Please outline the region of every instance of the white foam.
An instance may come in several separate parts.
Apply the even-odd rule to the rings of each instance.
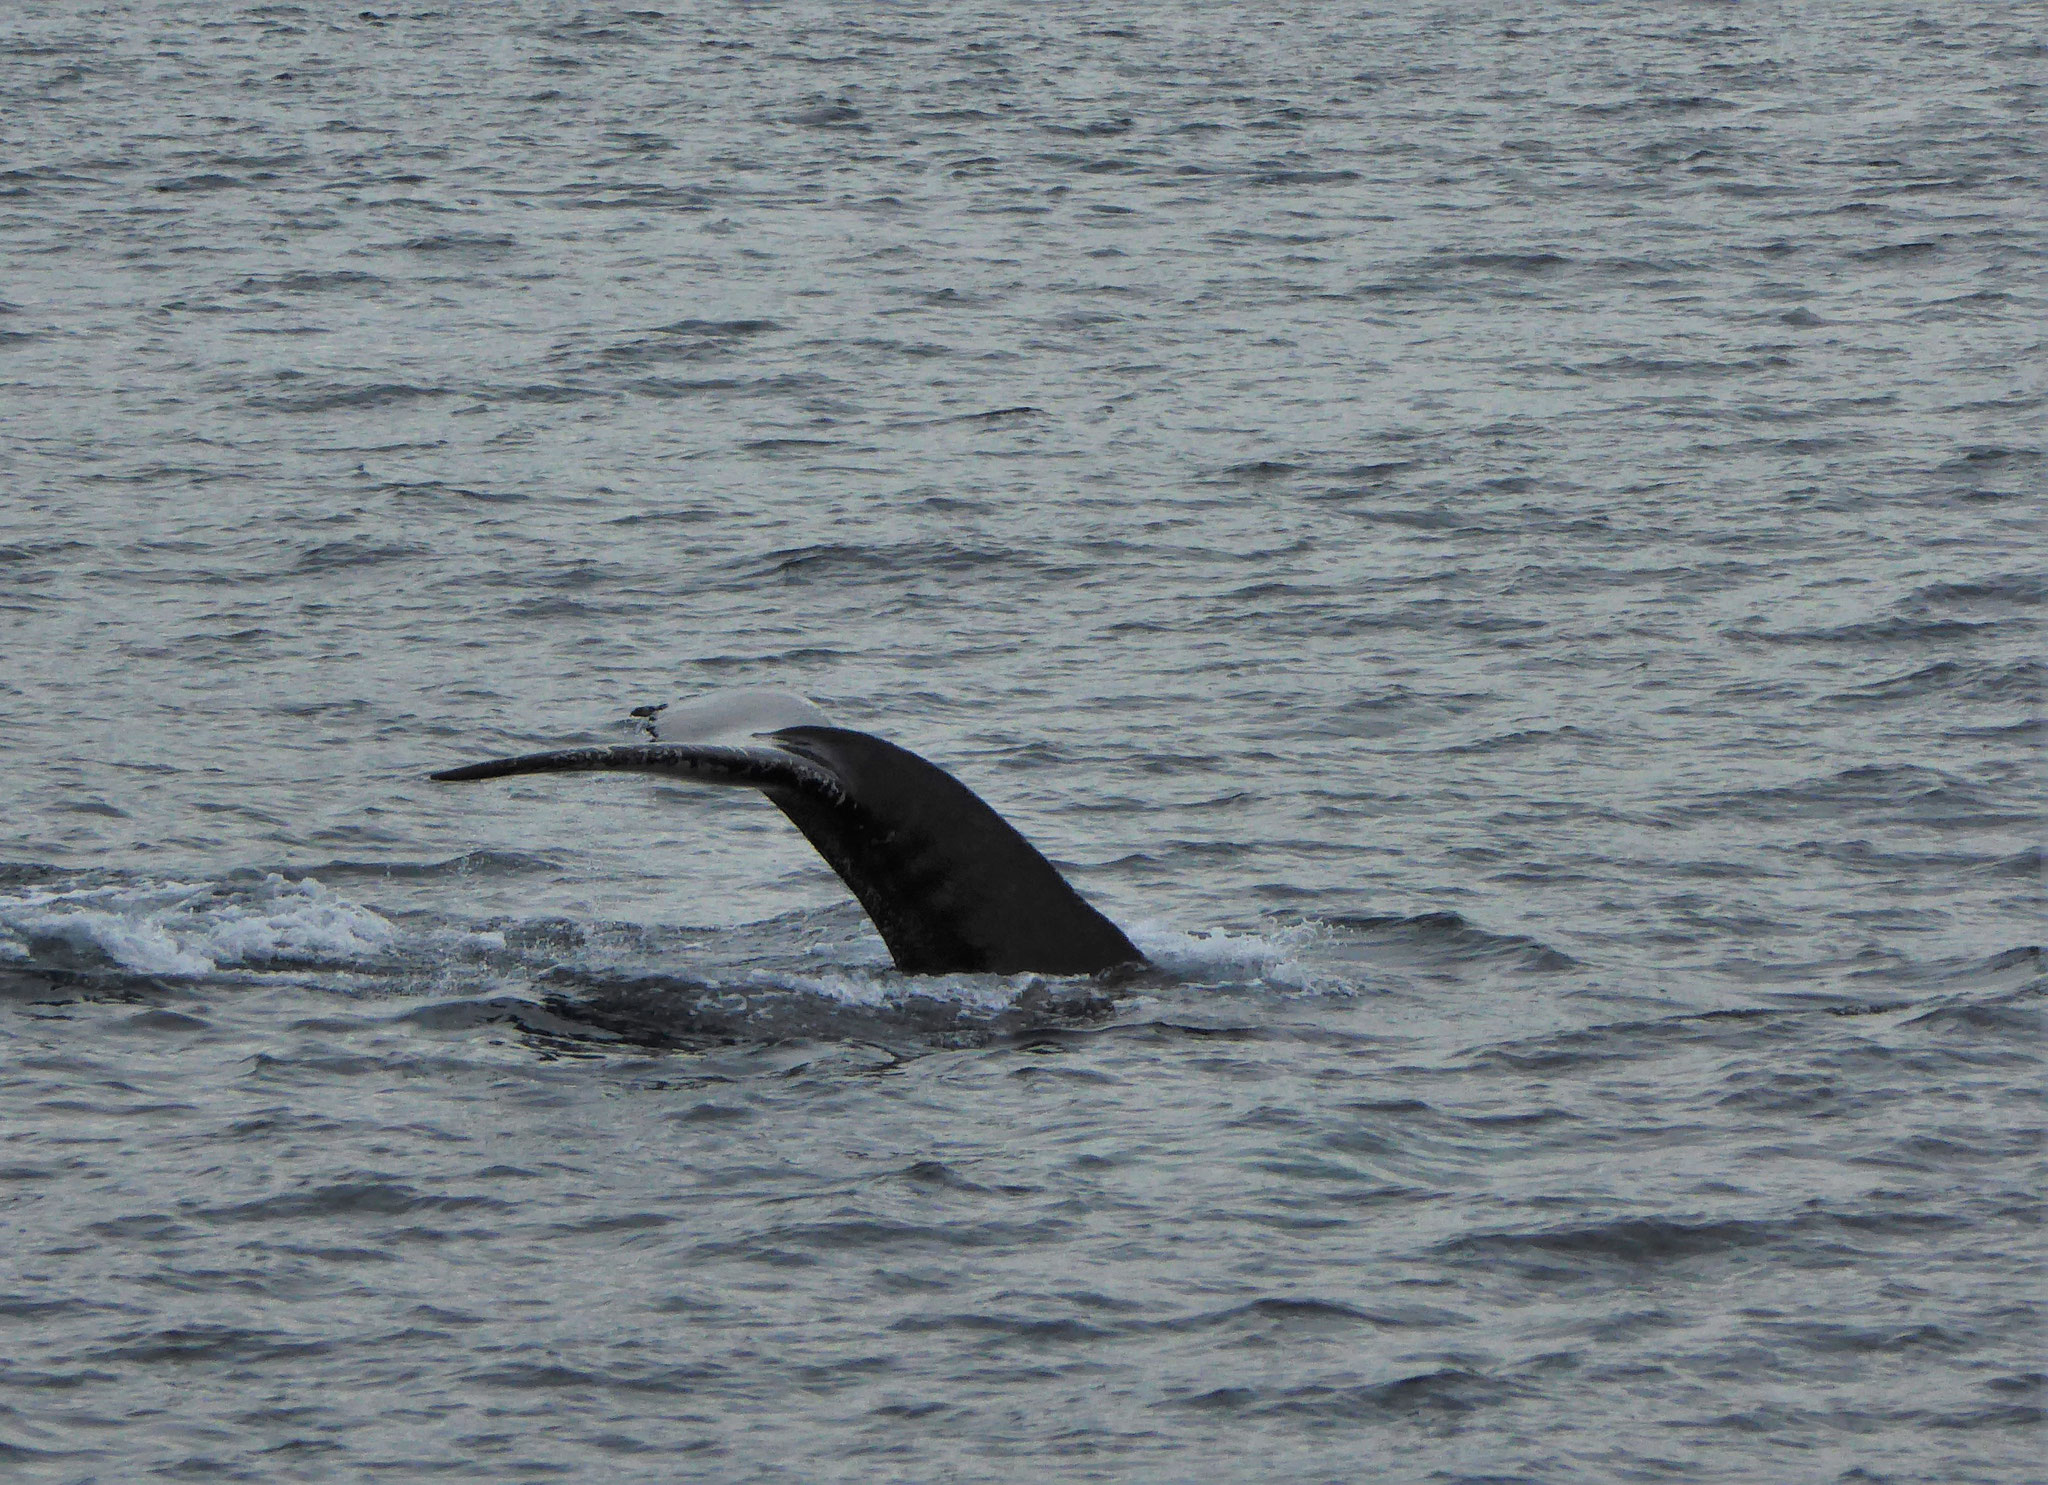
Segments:
[[[1316,943],[1322,933],[1317,924],[1301,923],[1258,932],[1237,933],[1219,928],[1189,932],[1154,923],[1141,923],[1133,927],[1130,937],[1155,964],[1173,974],[1190,980],[1226,980],[1291,990],[1320,992],[1330,987],[1326,976],[1319,976],[1300,962],[1298,956]]]
[[[803,991],[850,1006],[882,1008],[913,999],[934,999],[995,1013],[1014,1002],[1019,994],[1043,977],[1028,974],[1001,978],[959,975],[919,977],[909,981],[884,965],[866,971],[856,968],[799,974],[762,970],[749,975],[752,982],[779,989]]]
[[[127,884],[66,890],[28,888],[14,896],[0,896],[0,953],[13,960],[67,958],[86,963],[113,963],[136,972],[183,978],[200,977],[225,966],[281,960],[347,963],[385,955],[398,935],[392,924],[373,911],[339,897],[315,880],[292,882],[273,874],[228,894],[210,885],[171,882]]]

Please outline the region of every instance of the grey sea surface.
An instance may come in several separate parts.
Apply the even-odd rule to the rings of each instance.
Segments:
[[[2043,1457],[2041,504],[2048,405],[2048,24],[2019,4],[1030,5],[18,4],[0,35],[0,1475],[23,1481],[450,1479],[2037,1481]],[[631,707],[746,684],[790,689],[953,770],[1044,848],[1157,962],[1129,981],[900,975],[839,881],[760,798],[605,776],[435,787],[428,770],[514,750],[629,738]]]

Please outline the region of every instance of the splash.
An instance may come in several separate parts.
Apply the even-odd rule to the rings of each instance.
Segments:
[[[69,968],[120,967],[137,973],[197,979],[223,967],[289,963],[353,963],[388,955],[398,935],[392,924],[374,911],[343,899],[315,880],[291,881],[272,873],[255,882],[234,888],[177,882],[135,882],[68,889],[28,888],[0,898],[0,959]]]
[[[1156,966],[1178,977],[1202,983],[1219,982],[1309,993],[1324,993],[1345,988],[1340,982],[1312,971],[1300,958],[1324,936],[1321,926],[1310,921],[1253,932],[1234,932],[1220,927],[1190,932],[1155,923],[1141,923],[1134,928],[1133,939]]]

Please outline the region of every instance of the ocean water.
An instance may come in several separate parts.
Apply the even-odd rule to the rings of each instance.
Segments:
[[[2048,31],[2038,6],[1967,3],[1286,6],[191,5],[22,0],[0,38],[0,1471],[11,1479],[2033,1481],[2043,1460],[2042,800]],[[559,743],[627,739],[632,706],[741,685],[778,685],[941,762],[1006,813],[1157,963],[1125,982],[900,975],[840,883],[761,799],[605,776],[435,787],[429,769]]]

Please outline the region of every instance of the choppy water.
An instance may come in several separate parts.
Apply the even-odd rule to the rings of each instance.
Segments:
[[[1539,4],[1217,12],[1184,6],[241,7],[17,4],[0,23],[0,727],[0,1463],[20,1478],[2026,1480],[2041,1462],[2041,442],[2047,252],[2041,12],[2009,5]],[[618,730],[632,704],[743,682],[790,687],[955,769],[1047,849],[1163,966],[1137,985],[899,976],[841,886],[765,803],[610,778],[435,789],[429,767]]]

